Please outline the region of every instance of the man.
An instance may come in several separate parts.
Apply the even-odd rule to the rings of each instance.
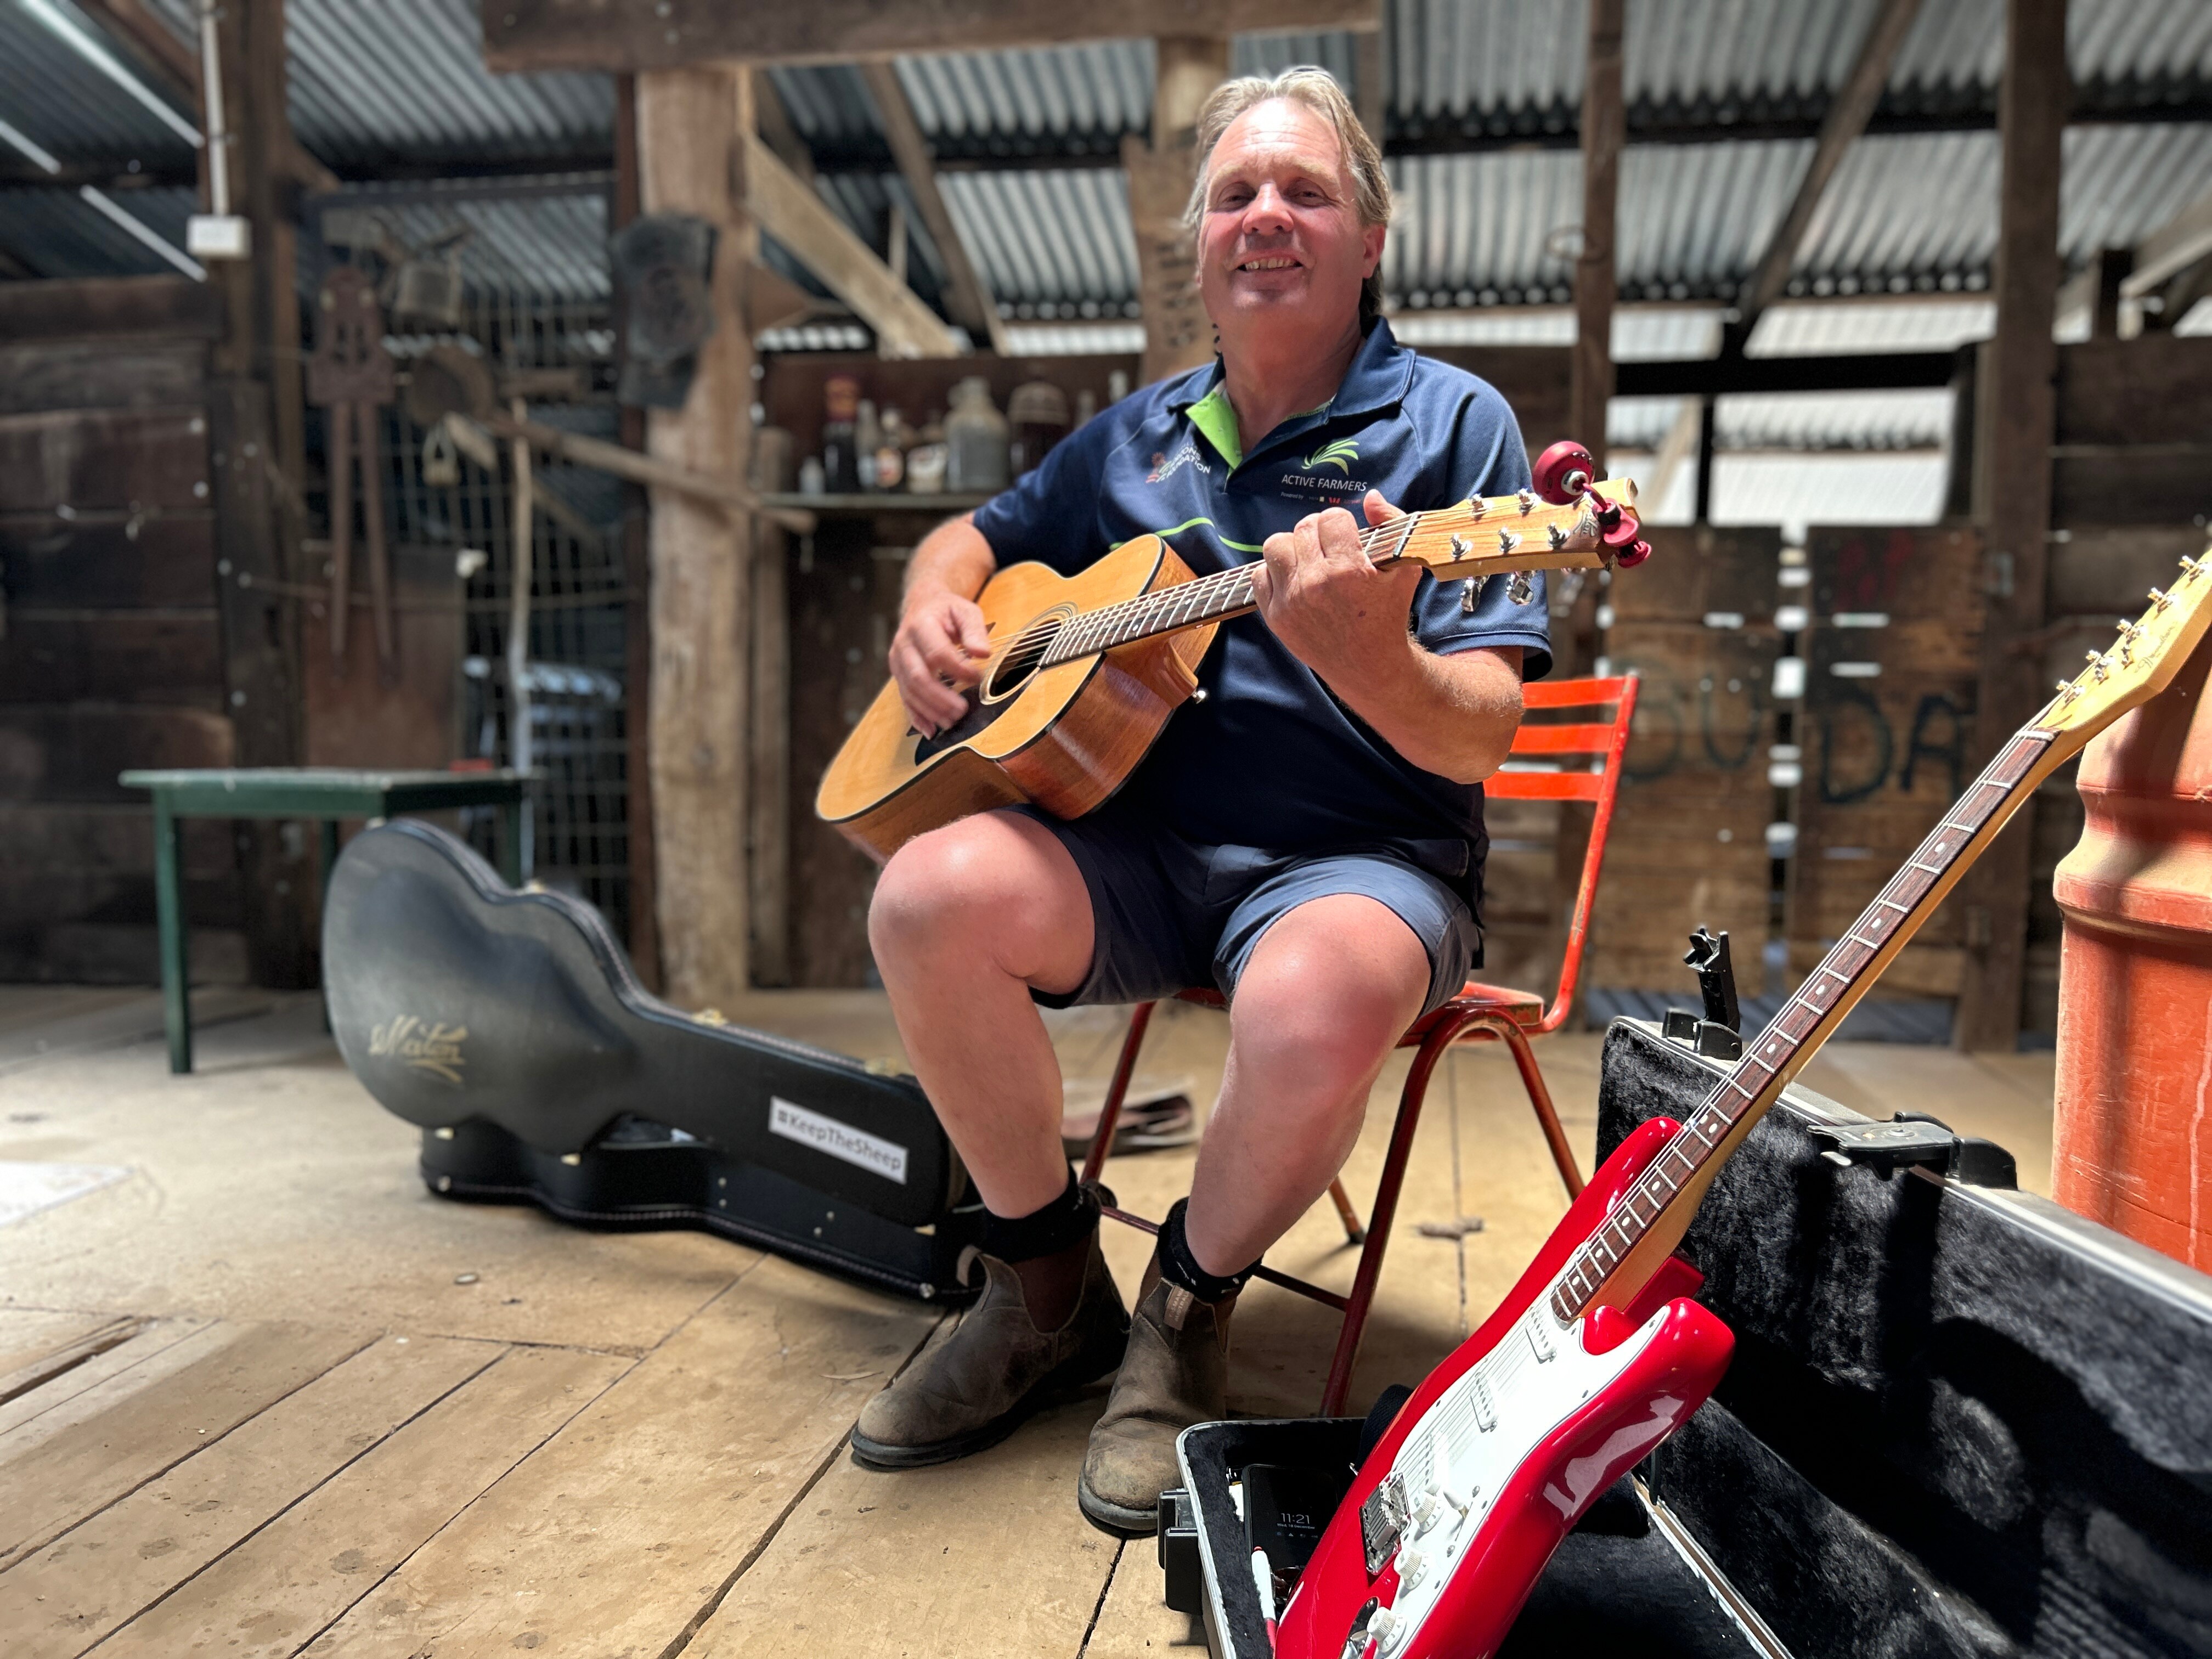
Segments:
[[[1209,697],[1182,708],[1117,797],[1075,822],[1018,809],[977,814],[908,842],[886,865],[870,913],[871,941],[908,1055],[985,1203],[984,1295],[957,1328],[863,1410],[852,1442],[860,1462],[890,1469],[939,1462],[994,1443],[1050,1393],[1120,1370],[1078,1483],[1084,1513],[1124,1536],[1150,1532],[1182,1427],[1224,1415],[1228,1322],[1236,1297],[1265,1250],[1324,1192],[1356,1140],[1370,1085],[1407,1025],[1456,991],[1480,951],[1480,781],[1503,763],[1521,714],[1520,680],[1550,665],[1541,581],[1517,602],[1503,579],[1480,586],[1472,610],[1416,566],[1379,572],[1364,558],[1348,501],[1376,524],[1399,512],[1527,487],[1528,463],[1510,410],[1483,382],[1399,348],[1378,313],[1389,195],[1378,152],[1333,79],[1306,69],[1219,88],[1200,117],[1200,176],[1192,203],[1199,289],[1220,340],[1217,365],[1143,390],[1085,425],[1018,485],[918,547],[890,664],[915,726],[929,733],[959,719],[988,644],[974,596],[999,565],[1036,559],[1072,574],[1131,537],[1161,532],[1199,574],[1251,561],[1260,614],[1225,623],[1200,672]],[[1060,1075],[1036,1006],[1132,1002],[1210,982],[1231,996],[1231,1054],[1187,1201],[1170,1210],[1131,1318],[1103,1261],[1097,1195],[1075,1185],[1060,1141]]]

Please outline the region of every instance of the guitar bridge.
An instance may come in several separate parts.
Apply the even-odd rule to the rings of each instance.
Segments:
[[[1370,1577],[1379,1575],[1389,1560],[1408,1523],[1409,1514],[1401,1478],[1395,1473],[1386,1477],[1364,1502],[1359,1511],[1363,1547],[1367,1571]]]

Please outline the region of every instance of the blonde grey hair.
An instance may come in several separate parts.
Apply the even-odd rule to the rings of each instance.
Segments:
[[[1388,225],[1392,211],[1391,192],[1378,144],[1365,129],[1341,85],[1325,69],[1298,65],[1271,76],[1257,76],[1234,78],[1216,88],[1203,105],[1196,123],[1197,176],[1185,213],[1185,225],[1194,236],[1204,217],[1212,152],[1229,126],[1242,115],[1262,102],[1279,100],[1299,104],[1320,116],[1335,132],[1352,190],[1355,208],[1364,226]],[[1382,312],[1383,293],[1379,264],[1362,285],[1360,309],[1363,326]]]

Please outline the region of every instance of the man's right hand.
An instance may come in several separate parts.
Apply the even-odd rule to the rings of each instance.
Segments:
[[[912,726],[927,737],[957,722],[968,712],[963,691],[981,680],[981,664],[991,650],[984,614],[974,600],[941,587],[910,592],[902,621],[889,651],[889,667]]]

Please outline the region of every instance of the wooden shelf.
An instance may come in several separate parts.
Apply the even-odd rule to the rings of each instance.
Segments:
[[[777,493],[763,495],[763,505],[781,508],[799,508],[820,514],[869,515],[903,511],[948,515],[969,510],[993,498],[989,493],[945,493],[923,495],[900,492],[811,495],[799,493]]]

